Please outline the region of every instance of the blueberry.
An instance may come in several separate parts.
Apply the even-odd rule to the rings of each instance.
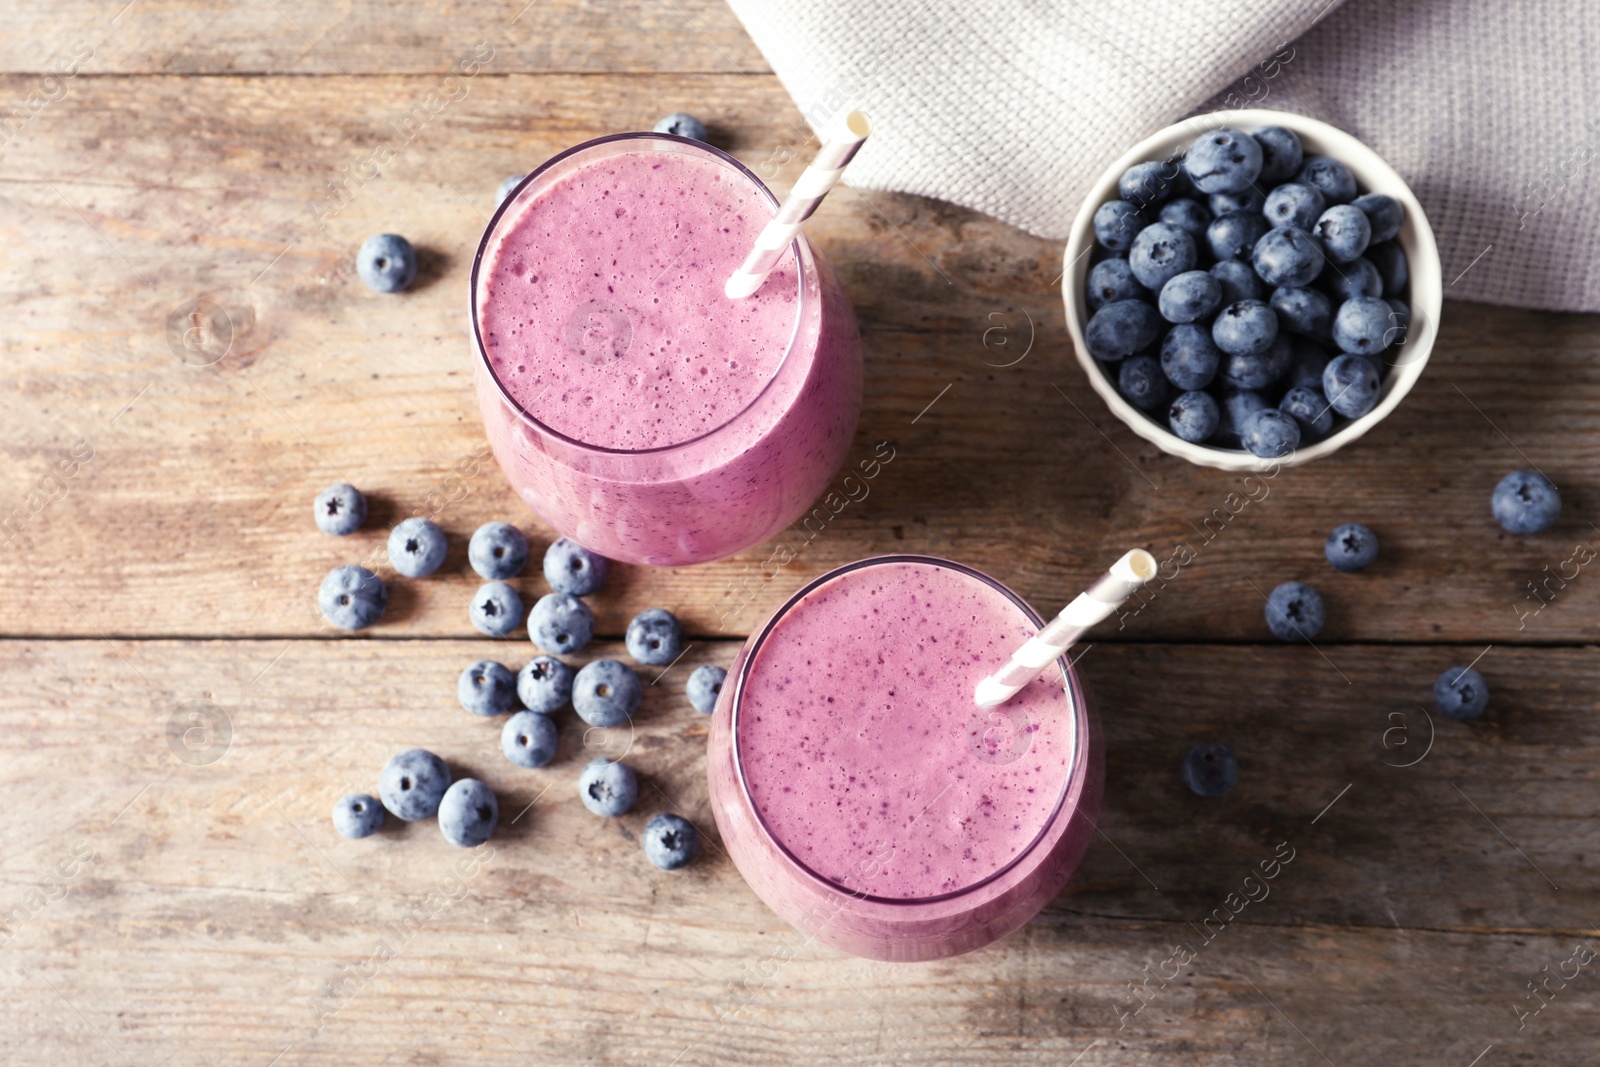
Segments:
[[[574,596],[586,596],[597,592],[605,583],[609,570],[609,560],[592,552],[568,538],[562,537],[549,546],[543,559],[543,572],[547,582],[557,591]]]
[[[492,581],[481,585],[474,595],[469,607],[469,617],[472,624],[479,632],[492,637],[499,637],[509,635],[520,625],[523,615],[523,604],[519,595],[513,587],[502,581]]]
[[[674,870],[687,864],[695,857],[699,848],[699,835],[694,825],[676,814],[665,813],[654,816],[647,824],[642,835],[642,845],[647,858],[657,867],[664,870]]]
[[[1093,314],[1085,330],[1085,344],[1094,359],[1108,362],[1119,360],[1153,345],[1160,336],[1162,321],[1155,307],[1138,300],[1119,300],[1105,305]]]
[[[1096,239],[1101,246],[1112,251],[1121,252],[1128,251],[1137,235],[1145,226],[1145,222],[1135,205],[1122,200],[1113,200],[1102,204],[1095,212],[1093,222]]]
[[[1348,418],[1355,419],[1365,415],[1376,406],[1381,392],[1380,381],[1376,366],[1364,356],[1346,354],[1329,361],[1323,376],[1323,392],[1335,412]]]
[[[496,207],[498,208],[516,189],[528,175],[522,174],[514,174],[503,179],[496,191]]]
[[[1202,270],[1191,270],[1174,276],[1161,289],[1158,301],[1160,314],[1168,321],[1175,323],[1190,323],[1211,316],[1222,303],[1222,286],[1209,272]]]
[[[1321,191],[1309,185],[1291,182],[1277,187],[1268,194],[1263,211],[1269,222],[1274,226],[1291,226],[1310,232],[1325,209],[1326,203]]]
[[[1161,346],[1161,365],[1166,377],[1179,388],[1185,390],[1203,390],[1215,377],[1221,356],[1207,328],[1198,324],[1180,324],[1169,331]]]
[[[1279,410],[1293,418],[1300,427],[1303,438],[1314,440],[1326,436],[1333,427],[1334,419],[1333,412],[1319,386],[1299,385],[1290,388],[1279,403]]]
[[[1365,194],[1355,199],[1352,205],[1365,213],[1369,221],[1371,232],[1371,242],[1376,243],[1387,242],[1396,237],[1405,215],[1404,205],[1392,197],[1382,194]]]
[[[1159,214],[1159,221],[1189,233],[1197,242],[1203,239],[1207,228],[1213,216],[1211,212],[1197,200],[1184,198],[1171,201],[1162,207]]]
[[[1325,622],[1326,613],[1324,604],[1319,594],[1311,587],[1299,582],[1286,582],[1276,587],[1269,596],[1266,611],[1266,620],[1273,635],[1285,641],[1309,640],[1317,636]]]
[[[1118,197],[1140,208],[1162,203],[1172,196],[1176,187],[1175,179],[1182,166],[1178,161],[1172,160],[1138,163],[1126,170],[1118,180]]]
[[[1324,252],[1328,259],[1336,263],[1349,263],[1365,252],[1371,240],[1371,227],[1367,216],[1359,209],[1349,204],[1340,204],[1327,208],[1319,218],[1314,229],[1314,236],[1320,240]]]
[[[558,730],[552,717],[525,709],[510,717],[502,728],[501,741],[502,753],[508,761],[517,766],[529,769],[543,766],[552,760],[558,747]]]
[[[1325,555],[1329,563],[1337,570],[1344,572],[1362,571],[1376,560],[1379,553],[1379,542],[1374,532],[1366,526],[1358,523],[1345,523],[1336,527],[1329,535],[1325,543]]]
[[[451,844],[470,849],[489,841],[498,822],[499,809],[497,799],[487,785],[476,779],[466,778],[454,782],[445,793],[438,807],[438,822],[443,835]]]
[[[517,675],[516,688],[518,697],[525,708],[539,714],[552,714],[570,702],[573,687],[574,671],[569,665],[551,656],[541,655],[527,663]]]
[[[365,568],[353,564],[335,568],[325,577],[319,589],[318,604],[323,614],[333,625],[348,631],[360,630],[378,621],[386,607],[388,596],[387,588],[381,579]]]
[[[1222,259],[1211,267],[1209,272],[1221,285],[1221,306],[1226,306],[1242,300],[1257,300],[1262,297],[1263,291],[1260,281],[1249,264],[1239,259]]]
[[[1411,318],[1410,308],[1405,301],[1391,298],[1384,301],[1391,309],[1389,324],[1384,339],[1387,346],[1404,345]]]
[[[1404,251],[1396,244],[1392,242],[1373,243],[1366,251],[1365,257],[1375,268],[1381,281],[1383,295],[1399,298],[1405,294],[1409,280],[1407,263]]]
[[[1182,765],[1182,777],[1185,783],[1196,795],[1209,798],[1222,796],[1232,789],[1236,782],[1238,774],[1238,765],[1235,755],[1227,745],[1216,743],[1196,745],[1187,752]]]
[[[1286,226],[1273,229],[1259,239],[1253,249],[1252,262],[1257,274],[1270,286],[1297,288],[1306,286],[1318,276],[1326,260],[1318,238],[1298,228]]]
[[[1221,381],[1226,386],[1250,390],[1261,390],[1281,379],[1290,369],[1293,359],[1293,351],[1287,335],[1279,334],[1263,352],[1223,355],[1219,371]]]
[[[1193,443],[1199,443],[1209,440],[1216,432],[1220,422],[1220,413],[1218,403],[1210,394],[1199,391],[1189,391],[1178,396],[1168,407],[1168,424],[1171,431],[1182,440]]]
[[[405,821],[415,821],[434,816],[451,781],[450,772],[442,760],[432,753],[421,749],[409,749],[395,754],[385,765],[380,775],[380,795],[384,807],[392,814]]]
[[[1264,352],[1270,347],[1277,336],[1278,322],[1275,312],[1266,304],[1258,300],[1242,300],[1227,306],[1218,315],[1212,325],[1212,338],[1218,349],[1229,355],[1246,355]]]
[[[1294,418],[1278,409],[1266,408],[1249,417],[1242,427],[1241,439],[1245,448],[1254,455],[1264,458],[1281,458],[1293,453],[1300,443],[1300,426]]]
[[[669,134],[704,142],[708,141],[708,131],[703,122],[694,116],[681,112],[668,115],[659,120],[653,128],[653,132]]]
[[[327,488],[317,495],[314,504],[314,520],[319,529],[325,533],[337,536],[348,535],[361,527],[367,517],[368,507],[366,497],[357,489],[347,483],[339,483]]]
[[[1197,189],[1205,193],[1234,192],[1249,188],[1259,176],[1263,163],[1262,146],[1249,135],[1238,130],[1223,128],[1203,134],[1194,141],[1186,155],[1184,165]]]
[[[625,633],[625,645],[630,655],[641,664],[658,666],[672,663],[683,651],[683,629],[679,620],[670,612],[663,609],[653,608],[638,613],[630,622]]]
[[[1514,534],[1535,534],[1548,529],[1556,522],[1561,510],[1561,497],[1555,485],[1538,471],[1518,470],[1507,474],[1497,485],[1492,495],[1492,510],[1495,518],[1504,529]]]
[[[593,637],[593,615],[586,603],[569,594],[555,593],[542,596],[530,612],[527,620],[530,638],[537,647],[551,654],[573,653],[584,648]]]
[[[1293,131],[1277,126],[1269,126],[1256,130],[1252,135],[1262,150],[1262,164],[1258,178],[1263,185],[1274,185],[1288,181],[1300,170],[1303,160],[1303,147],[1299,137]]]
[[[1232,259],[1249,260],[1256,242],[1272,228],[1265,215],[1254,212],[1233,212],[1214,219],[1207,228],[1206,241],[1215,259],[1222,261]]]
[[[1444,715],[1452,719],[1463,721],[1474,719],[1483,713],[1487,705],[1489,694],[1486,684],[1480,673],[1470,667],[1452,667],[1441,674],[1434,683],[1433,694],[1437,709]]]
[[[1262,212],[1265,202],[1265,194],[1255,187],[1251,186],[1239,191],[1218,193],[1211,194],[1207,201],[1212,216],[1218,216],[1235,211],[1249,211],[1258,213]]]
[[[1310,386],[1322,392],[1324,373],[1330,357],[1319,345],[1299,336],[1291,339],[1294,358],[1288,378],[1290,387]]]
[[[373,235],[365,240],[358,251],[357,260],[358,275],[369,288],[381,293],[391,293],[406,290],[413,282],[417,272],[417,257],[412,245],[402,236],[384,233]]]
[[[390,562],[401,575],[412,578],[424,577],[433,573],[443,564],[447,553],[447,543],[443,531],[429,519],[412,517],[404,520],[391,531],[387,548]]]
[[[1373,263],[1365,257],[1360,257],[1348,264],[1332,265],[1322,272],[1322,282],[1334,302],[1339,303],[1357,297],[1381,297],[1384,289],[1382,277]]]
[[[1318,290],[1306,288],[1278,288],[1272,292],[1269,303],[1278,316],[1281,327],[1291,333],[1314,338],[1325,338],[1330,336],[1332,317],[1332,305],[1327,296]]]
[[[575,711],[588,725],[600,727],[618,726],[630,719],[642,699],[642,686],[634,671],[617,660],[601,659],[590,662],[579,670],[574,681],[572,700]]]
[[[1335,314],[1332,327],[1333,339],[1340,351],[1374,357],[1387,348],[1390,322],[1393,310],[1384,300],[1374,297],[1356,297],[1341,304]]]
[[[1125,258],[1114,258],[1097,263],[1090,271],[1086,285],[1086,300],[1091,311],[1097,311],[1108,303],[1124,300],[1146,300],[1151,295],[1135,278]]]
[[[1312,186],[1321,192],[1328,205],[1350,203],[1357,195],[1356,181],[1350,171],[1342,162],[1325,155],[1306,156],[1295,181]]]
[[[516,678],[509,669],[495,661],[480,661],[465,667],[458,679],[458,700],[464,709],[476,715],[488,717],[498,715],[510,710],[517,698]]]
[[[694,708],[704,714],[711,714],[725,682],[727,672],[723,667],[707,664],[703,664],[695,669],[689,677],[686,688],[689,701]]]
[[[590,761],[579,776],[578,791],[581,801],[590,812],[603,817],[615,817],[625,814],[634,804],[638,791],[636,775],[624,764],[601,757]]]
[[[1264,397],[1252,390],[1224,389],[1219,409],[1219,423],[1214,439],[1220,444],[1241,448],[1240,429],[1250,417],[1268,406]]]
[[[468,549],[468,560],[475,571],[485,579],[506,579],[521,573],[528,558],[528,541],[519,529],[504,522],[490,522],[479,527],[470,538]]]
[[[351,793],[341,798],[333,808],[332,819],[336,832],[349,839],[359,839],[367,837],[380,829],[384,820],[384,809],[377,799],[362,793]]]
[[[1193,269],[1198,261],[1194,239],[1184,230],[1165,223],[1156,223],[1141,230],[1134,239],[1129,254],[1129,265],[1141,284],[1154,291],[1159,291],[1166,282],[1176,275]]]
[[[1148,355],[1137,355],[1125,359],[1118,369],[1117,381],[1119,392],[1132,404],[1141,410],[1150,411],[1163,406],[1167,397],[1167,380],[1157,359]]]

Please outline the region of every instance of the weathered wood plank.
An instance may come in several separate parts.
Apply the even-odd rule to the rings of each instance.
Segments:
[[[384,525],[411,511],[435,511],[459,544],[442,577],[405,585],[383,635],[466,635],[464,540],[478,522],[522,514],[495,469],[460,478],[480,444],[461,294],[497,179],[581,138],[643,124],[669,101],[693,101],[732,131],[730,148],[784,186],[798,171],[799,121],[772,77],[546,77],[487,78],[421,129],[387,169],[317,228],[327,182],[395,137],[389,122],[434,88],[435,78],[320,79],[150,78],[87,83],[70,104],[41,117],[0,161],[1,289],[10,294],[0,408],[8,432],[0,500],[16,534],[0,560],[0,631],[15,634],[305,635],[318,632],[310,598],[322,573],[380,547]],[[1589,640],[1600,591],[1573,554],[1596,537],[1587,473],[1600,462],[1600,319],[1450,304],[1430,372],[1390,422],[1338,456],[1257,486],[1161,455],[1111,418],[1071,359],[1053,280],[1060,246],[930,201],[838,192],[812,224],[858,307],[868,355],[867,399],[854,459],[887,438],[896,454],[869,489],[773,577],[769,545],[713,566],[647,575],[627,568],[597,602],[602,632],[618,635],[631,613],[654,602],[680,609],[695,633],[741,634],[806,579],[844,561],[890,550],[949,554],[995,573],[1050,611],[1130,544],[1147,544],[1165,561],[1187,544],[1196,556],[1120,634],[1132,638],[1263,640],[1262,594],[1287,578],[1316,581],[1331,605],[1325,641],[1571,642]],[[1567,515],[1551,534],[1521,539],[1500,532],[1488,515],[1488,492],[1505,471],[1532,463],[1547,471],[1567,493]],[[400,299],[366,293],[349,267],[361,237],[384,228],[407,231],[425,251],[424,281]],[[229,355],[213,366],[186,366],[167,344],[170,312],[202,296],[230,309],[237,329]],[[305,513],[314,492],[345,476],[380,500],[371,530],[343,542],[317,535]],[[1384,538],[1384,557],[1367,574],[1335,575],[1320,558],[1325,532],[1345,520],[1367,521]],[[94,456],[60,484],[50,474],[81,440]]]
[[[600,1063],[1011,1063],[1320,1062],[1313,1046],[1338,1064],[1465,1064],[1492,1043],[1496,1062],[1545,1063],[1593,1046],[1600,1008],[1587,970],[1518,1031],[1526,984],[1554,973],[1600,916],[1592,796],[1600,737],[1588,704],[1600,675],[1595,649],[1496,649],[1484,663],[1496,692],[1489,714],[1472,726],[1444,722],[1424,759],[1382,742],[1390,711],[1405,712],[1416,752],[1423,736],[1409,697],[1457,649],[1341,647],[1330,653],[1349,686],[1310,649],[1099,645],[1081,661],[1105,721],[1109,787],[1102,831],[1078,876],[1036,922],[990,949],[939,964],[895,967],[846,959],[791,932],[755,899],[711,837],[696,865],[669,876],[647,867],[635,837],[649,814],[673,806],[711,831],[702,758],[705,724],[674,685],[694,663],[729,659],[731,642],[702,643],[644,700],[627,757],[644,783],[636,811],[610,824],[588,815],[572,793],[586,745],[568,712],[558,761],[539,771],[514,770],[496,752],[497,725],[456,708],[451,687],[460,665],[490,653],[520,664],[521,645],[478,642],[9,641],[0,646],[0,726],[8,771],[0,781],[0,911],[8,927],[0,956],[0,1039],[23,1062],[365,1062]],[[347,842],[333,834],[326,811],[342,792],[372,787],[383,759],[405,745],[425,745],[497,788],[506,828],[467,869],[430,823],[390,828],[373,841]],[[1222,800],[1200,801],[1178,784],[1176,762],[1192,740],[1228,740],[1243,764],[1239,786]],[[181,763],[168,747],[167,724],[184,700],[212,701],[231,722],[231,741],[207,750],[197,734]],[[1200,926],[1284,840],[1295,851],[1264,897],[1206,937]],[[1170,982],[1128,987],[1164,969],[1180,943],[1195,955]],[[628,733],[610,730],[590,745],[616,754]]]

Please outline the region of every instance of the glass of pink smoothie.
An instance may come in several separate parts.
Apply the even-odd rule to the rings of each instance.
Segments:
[[[885,556],[846,565],[804,586],[749,639],[734,662],[714,713],[708,744],[708,779],[714,815],[729,856],[760,898],[806,935],[854,955],[883,960],[925,960],[951,956],[987,945],[1028,921],[1063,887],[1092,836],[1103,786],[1099,744],[1085,691],[1064,659],[998,709],[977,708],[974,686],[1043,626],[1039,615],[1001,583],[958,563],[922,556]]]
[[[756,295],[729,301],[722,290],[779,204],[760,180],[731,156],[697,141],[643,132],[607,137],[571,148],[541,165],[499,209],[484,234],[472,271],[471,312],[477,351],[476,388],[488,438],[502,469],[528,505],[561,533],[614,560],[676,566],[716,559],[764,541],[798,517],[819,496],[846,456],[859,413],[863,380],[859,336],[849,303],[827,263],[800,236]]]

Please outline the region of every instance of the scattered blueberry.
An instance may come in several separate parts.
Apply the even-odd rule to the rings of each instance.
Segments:
[[[1209,272],[1221,285],[1221,306],[1226,306],[1245,299],[1256,300],[1262,298],[1263,292],[1260,280],[1247,262],[1237,259],[1222,259],[1211,267]]]
[[[497,824],[499,812],[497,799],[487,785],[476,779],[466,778],[454,782],[447,790],[438,806],[438,821],[443,836],[451,843],[460,847],[471,848],[482,844],[490,839]]]
[[[384,233],[371,236],[363,242],[357,256],[357,269],[359,277],[370,288],[379,293],[392,293],[406,290],[413,282],[417,272],[417,257],[411,244],[402,236]]]
[[[1365,257],[1375,268],[1381,281],[1383,295],[1399,298],[1406,291],[1409,280],[1408,267],[1404,251],[1394,242],[1373,243],[1366,251]]]
[[[495,204],[497,208],[511,195],[527,176],[526,174],[514,174],[503,179],[497,188]]]
[[[1160,363],[1155,357],[1147,355],[1135,355],[1124,360],[1118,368],[1118,389],[1125,399],[1141,410],[1152,411],[1164,404],[1168,394],[1168,383]]]
[[[1470,667],[1452,667],[1441,674],[1434,683],[1433,694],[1437,709],[1447,717],[1461,721],[1477,718],[1486,708],[1489,695],[1487,686],[1480,673]]]
[[[1330,336],[1332,317],[1332,305],[1327,296],[1318,290],[1306,288],[1278,288],[1272,292],[1269,303],[1278,316],[1282,328],[1292,333],[1307,337],[1324,338]]]
[[[1165,202],[1176,190],[1176,177],[1182,165],[1176,161],[1152,161],[1135,164],[1122,174],[1118,182],[1118,194],[1121,199],[1141,208]]]
[[[1100,262],[1091,269],[1086,285],[1087,302],[1091,311],[1097,311],[1108,303],[1124,300],[1141,300],[1149,298],[1149,292],[1137,281],[1125,258],[1112,258]]]
[[[1364,356],[1346,354],[1331,360],[1323,373],[1323,391],[1334,411],[1348,418],[1355,419],[1367,414],[1377,403],[1382,390],[1376,366]]]
[[[502,728],[501,745],[503,754],[507,760],[517,766],[529,769],[540,767],[550,762],[556,752],[558,744],[558,730],[552,717],[529,710],[523,710],[510,717]]]
[[[683,650],[683,629],[679,620],[670,612],[663,609],[653,608],[638,613],[630,622],[625,633],[625,645],[630,655],[641,664],[658,666],[669,664],[676,660]]]
[[[1326,614],[1322,598],[1312,587],[1299,582],[1285,582],[1276,587],[1269,596],[1265,614],[1269,628],[1276,637],[1286,641],[1309,640],[1317,636],[1325,622]]]
[[[1168,424],[1172,432],[1182,440],[1193,443],[1199,443],[1209,440],[1216,432],[1220,422],[1220,411],[1217,402],[1208,392],[1190,391],[1180,394],[1168,407]]]
[[[341,798],[333,808],[332,819],[336,832],[349,839],[359,839],[367,837],[380,829],[384,820],[384,809],[377,799],[362,793],[351,793]]]
[[[1278,317],[1267,304],[1258,300],[1242,300],[1226,307],[1219,313],[1212,326],[1212,338],[1218,349],[1229,355],[1245,355],[1263,352],[1273,344],[1278,332]]]
[[[1159,221],[1189,233],[1196,242],[1203,240],[1208,226],[1212,219],[1212,213],[1198,201],[1186,198],[1170,201],[1162,207],[1159,214]]]
[[[1370,297],[1382,297],[1384,287],[1382,277],[1373,263],[1367,257],[1359,257],[1348,264],[1335,265],[1331,264],[1321,274],[1322,283],[1327,289],[1332,300],[1337,303],[1363,296]]]
[[[432,574],[443,564],[447,553],[447,543],[443,531],[429,519],[412,517],[404,520],[392,530],[388,542],[388,554],[390,562],[401,575],[411,578],[420,578]]]
[[[1197,262],[1197,252],[1194,239],[1185,231],[1169,224],[1157,223],[1143,228],[1133,240],[1129,255],[1129,264],[1136,278],[1150,290],[1159,291],[1172,277],[1194,268]]]
[[[381,579],[365,568],[353,565],[346,565],[332,569],[323,581],[318,591],[318,604],[323,614],[333,625],[348,631],[360,630],[378,621],[386,607],[388,596],[387,588]]]
[[[1091,356],[1100,361],[1115,361],[1152,346],[1160,336],[1162,321],[1156,309],[1149,304],[1139,300],[1121,300],[1106,304],[1093,314],[1085,330],[1085,341]]]
[[[476,715],[488,717],[498,715],[510,710],[517,698],[516,677],[502,664],[492,661],[478,661],[464,669],[458,679],[458,699],[464,709]]]
[[[1161,365],[1166,376],[1175,386],[1186,391],[1203,389],[1212,382],[1217,372],[1221,356],[1211,337],[1210,330],[1198,324],[1182,324],[1169,331],[1161,346]]]
[[[593,636],[593,615],[588,606],[576,597],[564,592],[544,595],[534,606],[528,617],[528,627],[531,639],[536,646],[549,653],[560,654],[579,651],[587,645]]]
[[[1097,240],[1102,247],[1115,252],[1126,252],[1131,248],[1133,241],[1146,224],[1137,207],[1123,200],[1113,200],[1101,205],[1094,214],[1094,229]]]
[[[361,527],[367,516],[368,507],[366,497],[354,487],[345,483],[339,483],[327,488],[317,495],[314,504],[314,520],[319,529],[325,533],[337,536],[348,535]]]
[[[470,538],[468,549],[469,564],[484,579],[506,579],[521,573],[528,558],[528,542],[522,532],[512,525],[501,522],[490,522],[479,527]]]
[[[1219,409],[1219,424],[1215,437],[1220,443],[1235,447],[1241,447],[1241,428],[1254,414],[1268,407],[1264,397],[1256,391],[1230,388],[1224,390]]]
[[[574,681],[572,700],[575,711],[589,725],[599,727],[617,726],[629,720],[642,699],[642,686],[634,671],[617,660],[601,659],[590,662],[579,670]]]
[[[1300,183],[1310,185],[1319,190],[1328,205],[1350,203],[1357,194],[1356,181],[1347,166],[1334,158],[1324,155],[1306,156],[1296,179]]]
[[[1539,472],[1530,470],[1516,470],[1506,475],[1497,485],[1492,495],[1492,511],[1497,522],[1510,533],[1523,535],[1539,533],[1551,527],[1560,515],[1561,499],[1558,489],[1551,481]]]
[[[1336,527],[1329,535],[1325,543],[1325,555],[1329,563],[1337,570],[1344,572],[1355,572],[1365,569],[1375,561],[1379,553],[1379,544],[1376,534],[1367,526],[1357,523],[1345,523]]]
[[[1255,187],[1251,186],[1235,192],[1224,192],[1211,194],[1208,199],[1208,207],[1214,217],[1236,211],[1262,212],[1265,202],[1265,194]]]
[[[689,677],[686,688],[689,701],[696,710],[704,714],[711,714],[719,696],[728,672],[723,667],[707,664],[703,664],[695,669]]]
[[[1257,241],[1272,228],[1265,215],[1254,212],[1233,212],[1214,219],[1206,229],[1206,242],[1214,257],[1221,262],[1231,259],[1249,260]]]
[[[1286,183],[1272,190],[1266,197],[1263,212],[1270,223],[1276,227],[1290,226],[1310,232],[1325,209],[1325,200],[1321,191],[1311,186],[1298,183]]]
[[[1334,316],[1332,327],[1333,340],[1340,350],[1347,353],[1375,357],[1387,347],[1393,309],[1383,300],[1376,297],[1355,297],[1340,305]]]
[[[1300,428],[1298,422],[1289,415],[1278,409],[1267,408],[1253,414],[1243,425],[1241,439],[1246,449],[1254,455],[1264,458],[1281,458],[1292,453],[1300,444]]]
[[[664,870],[674,870],[687,864],[695,857],[699,848],[699,835],[693,824],[675,814],[663,813],[655,816],[647,824],[642,835],[642,845],[647,858],[657,867]]]
[[[1303,146],[1297,134],[1290,130],[1277,126],[1269,126],[1256,130],[1252,135],[1260,147],[1262,154],[1262,163],[1258,179],[1263,184],[1276,184],[1288,181],[1300,170],[1303,160]]]
[[[578,790],[581,801],[590,812],[603,817],[618,817],[631,809],[636,799],[638,790],[636,777],[633,771],[624,764],[602,757],[590,761],[580,775]]]
[[[432,753],[421,749],[409,749],[396,754],[385,765],[380,776],[380,795],[384,807],[392,814],[405,821],[415,821],[434,816],[451,781],[450,772],[442,760]]]
[[[472,624],[479,632],[492,637],[501,637],[510,634],[520,625],[523,615],[523,605],[520,596],[513,587],[503,581],[492,581],[481,585],[474,595],[469,607],[469,617]]]
[[[1318,239],[1304,230],[1287,226],[1273,229],[1259,239],[1253,249],[1252,262],[1256,272],[1268,286],[1298,288],[1310,284],[1321,271],[1326,260]]]
[[[1205,193],[1234,192],[1246,189],[1256,182],[1263,165],[1263,153],[1261,145],[1249,135],[1237,130],[1222,128],[1203,134],[1192,143],[1185,157],[1184,165],[1197,189]]]
[[[1222,288],[1220,282],[1205,270],[1191,270],[1174,276],[1161,289],[1158,300],[1159,310],[1163,318],[1172,323],[1191,323],[1214,314],[1222,302]]]
[[[1290,388],[1284,395],[1278,409],[1291,417],[1299,424],[1303,438],[1314,440],[1326,436],[1333,427],[1334,413],[1318,385],[1298,385]]]
[[[1355,199],[1352,205],[1365,213],[1369,221],[1371,233],[1370,239],[1374,243],[1387,242],[1396,237],[1405,215],[1404,206],[1398,200],[1383,194],[1365,194]]]
[[[653,132],[669,134],[704,142],[708,141],[708,131],[703,122],[694,116],[681,112],[668,115],[658,121],[653,128]]]
[[[563,536],[548,547],[543,560],[543,572],[546,580],[556,591],[574,596],[586,596],[597,592],[605,583],[609,570],[609,561]]]
[[[1182,765],[1182,776],[1185,783],[1196,795],[1209,798],[1222,796],[1232,789],[1237,780],[1238,768],[1236,757],[1229,747],[1220,743],[1209,743],[1195,746],[1188,751]]]
[[[563,661],[547,655],[537,656],[523,667],[516,677],[516,689],[519,700],[527,710],[544,715],[552,714],[567,704],[571,699],[574,675],[573,669]]]
[[[1371,241],[1371,227],[1367,215],[1356,207],[1349,204],[1339,204],[1326,209],[1319,218],[1314,229],[1314,236],[1321,241],[1323,251],[1329,260],[1335,263],[1349,263],[1364,253]]]

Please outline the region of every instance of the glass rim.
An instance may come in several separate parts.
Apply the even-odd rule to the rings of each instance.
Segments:
[[[797,344],[806,309],[806,281],[815,269],[807,266],[810,250],[803,232],[797,234],[789,246],[796,264],[797,298],[793,325],[782,356],[761,388],[739,410],[714,427],[686,440],[649,448],[611,448],[574,438],[557,430],[538,418],[512,396],[491,364],[483,340],[478,314],[480,270],[489,242],[508,209],[528,187],[556,165],[580,153],[621,141],[660,141],[703,154],[743,175],[776,212],[782,203],[760,177],[733,156],[705,142],[672,134],[641,131],[605,135],[576,144],[548,158],[530,173],[498,204],[490,217],[473,258],[469,282],[469,314],[475,350],[481,367],[495,386],[503,402],[540,433],[584,452],[623,457],[661,455],[690,447],[718,435],[761,403],[779,378]]]
[[[789,597],[749,640],[749,649],[738,672],[730,711],[729,732],[734,771],[741,794],[763,835],[799,870],[825,888],[869,903],[899,906],[920,906],[958,899],[996,882],[1032,854],[1059,820],[1073,785],[1079,780],[1078,766],[1085,738],[1080,691],[1065,653],[1055,661],[1060,668],[1072,723],[1070,755],[1060,793],[1036,835],[1010,859],[983,878],[954,890],[929,896],[889,897],[856,891],[819,874],[791,851],[772,829],[750,792],[741,752],[739,723],[747,682],[764,643],[781,620],[809,594],[835,579],[873,566],[908,563],[940,567],[973,578],[1002,594],[1037,627],[1042,628],[1045,621],[1026,600],[990,575],[966,565],[940,557],[918,554],[890,554],[865,558],[835,568],[810,581]]]

